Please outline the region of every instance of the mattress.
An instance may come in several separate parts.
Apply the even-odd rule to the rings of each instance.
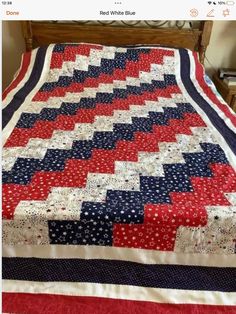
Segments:
[[[8,313],[206,313],[213,310],[217,313],[236,313],[236,260],[235,256],[236,230],[236,116],[205,79],[205,72],[196,53],[189,50],[150,46],[114,47],[81,43],[77,44],[54,44],[25,53],[18,73],[3,95],[3,291],[3,311]]]

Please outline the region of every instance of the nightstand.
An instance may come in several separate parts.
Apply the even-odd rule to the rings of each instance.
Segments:
[[[213,75],[213,81],[218,91],[230,107],[236,112],[236,86],[228,86],[223,80],[219,78],[217,73]]]

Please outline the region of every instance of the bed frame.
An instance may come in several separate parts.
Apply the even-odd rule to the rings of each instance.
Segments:
[[[184,28],[180,29],[176,28],[155,28],[118,26],[96,25],[82,25],[71,22],[67,23],[54,23],[47,21],[38,22],[30,21],[22,21],[22,26],[27,52],[39,46],[63,42],[79,42],[94,43],[106,45],[112,45],[117,46],[139,44],[159,44],[179,48],[186,48],[197,51],[199,52],[199,56],[201,63],[204,63],[205,53],[210,40],[211,31],[213,22],[211,21],[201,21],[199,27],[188,29]]]

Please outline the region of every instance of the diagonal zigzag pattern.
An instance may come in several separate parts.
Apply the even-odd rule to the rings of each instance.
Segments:
[[[96,93],[96,98],[82,98],[79,103],[62,103],[61,107],[57,109],[53,108],[46,108],[42,110],[39,114],[23,113],[20,118],[16,126],[18,128],[32,128],[36,121],[44,120],[47,121],[55,121],[59,115],[69,115],[67,116],[75,115],[79,109],[90,109],[95,108],[98,103],[104,104],[113,103],[117,99],[127,99],[131,95],[141,95],[146,92],[150,91],[151,92],[155,91],[158,88],[163,89],[169,86],[176,85],[173,75],[164,75],[164,81],[156,81],[152,80],[150,84],[145,83],[141,83],[140,86],[127,86],[126,90],[115,88],[113,89],[112,93],[108,93],[100,92]]]
[[[48,149],[46,155],[42,160],[36,159],[18,158],[15,163],[11,171],[7,172],[3,172],[3,183],[27,184],[29,183],[33,175],[36,171],[63,171],[65,167],[65,163],[67,159],[90,159],[92,156],[93,149],[103,149],[114,150],[118,142],[123,140],[128,141],[132,141],[139,136],[139,137],[145,134],[152,133],[155,125],[171,125],[174,121],[169,121],[172,120],[183,119],[186,113],[195,114],[196,113],[192,106],[188,104],[177,104],[177,108],[163,108],[164,113],[154,112],[149,112],[148,117],[132,117],[132,124],[123,124],[125,123],[113,124],[113,132],[94,132],[93,138],[90,140],[78,141],[74,141],[70,150]]]
[[[211,169],[208,166],[209,163],[228,163],[224,155],[224,154],[218,146],[213,144],[202,144],[203,152],[201,153],[183,154],[186,164],[179,164],[163,165],[164,171],[164,177],[154,177],[150,176],[146,177],[140,176],[140,191],[107,191],[106,204],[103,203],[83,202],[80,218],[82,219],[94,221],[94,218],[92,212],[98,213],[100,211],[104,212],[100,216],[95,218],[103,221],[106,215],[110,214],[108,219],[113,222],[118,218],[120,222],[129,223],[138,223],[142,222],[142,214],[139,216],[138,212],[142,212],[144,205],[149,203],[156,204],[169,203],[171,202],[170,195],[171,192],[189,192],[193,191],[190,179],[192,177],[211,177],[212,175]],[[193,162],[197,157],[201,161],[197,164]],[[124,212],[122,215],[122,209]]]
[[[78,103],[83,98],[95,98],[98,93],[113,93],[114,89],[122,90],[127,91],[127,86],[140,88],[141,84],[150,84],[154,81],[159,82],[164,82],[165,80],[164,78],[172,75],[173,69],[173,64],[168,71],[163,73],[163,70],[159,70],[160,65],[153,65],[153,69],[149,72],[140,72],[137,78],[127,76],[125,80],[115,80],[111,83],[102,83],[96,84],[99,86],[91,87],[93,86],[85,87],[82,92],[74,93],[70,92],[66,93],[64,97],[50,97],[47,102],[41,101],[36,101],[32,102],[30,107],[25,108],[24,113],[30,113],[39,114],[43,109],[52,108],[60,108],[62,104]],[[177,94],[179,98],[183,98],[183,94]]]
[[[159,152],[139,152],[137,162],[127,161],[116,161],[114,174],[94,173],[88,173],[87,180],[85,188],[74,188],[62,187],[53,188],[46,201],[21,201],[14,214],[14,219],[17,220],[27,216],[28,221],[32,218],[32,211],[35,215],[39,214],[44,220],[66,219],[64,220],[78,219],[83,202],[104,202],[107,190],[125,190],[140,191],[140,176],[164,176],[163,164],[173,164],[186,163],[182,153],[204,152],[198,143],[209,143],[216,144],[215,139],[210,137],[207,128],[195,127],[191,129],[194,135],[190,136],[181,134],[176,136],[176,142],[164,142],[158,144]]]
[[[112,93],[114,88],[127,90],[127,86],[136,86],[140,87],[141,82],[151,84],[152,80],[157,81],[164,81],[164,75],[173,75],[175,66],[174,58],[170,56],[164,56],[163,61],[165,63],[165,67],[161,64],[151,64],[149,72],[139,71],[136,77],[131,76],[129,74],[121,80],[116,77],[110,76],[108,81],[108,76],[104,84],[98,79],[89,80],[85,85],[82,92],[75,92],[79,90],[77,88],[71,92],[66,92],[65,96],[58,98],[57,96],[49,98],[46,102],[42,101],[33,101],[29,107],[24,108],[25,112],[34,113],[39,113],[42,108],[59,108],[62,102],[69,102],[72,100],[73,103],[81,101],[79,100],[85,97],[94,98],[97,92],[107,92]],[[100,61],[102,56],[107,59],[112,58],[110,51],[106,51],[107,49],[99,51],[104,54],[97,59],[97,51],[91,50],[91,55],[94,51],[95,56],[86,57],[78,55],[75,62],[63,62],[63,69],[51,69],[48,74],[47,79],[48,82],[56,82],[61,75],[73,73],[74,69],[77,68],[87,70],[88,64],[100,66]],[[182,96],[182,94],[178,94],[178,96]]]
[[[38,158],[43,159],[48,149],[71,149],[74,141],[85,140],[92,140],[94,133],[101,131],[112,131],[114,123],[126,123],[131,124],[134,117],[148,117],[149,112],[163,112],[163,107],[175,108],[177,107],[176,103],[181,100],[179,98],[173,99],[173,103],[170,103],[170,100],[166,98],[162,98],[157,102],[149,101],[145,101],[145,105],[142,106],[132,105],[129,110],[118,110],[114,112],[113,116],[97,116],[93,124],[90,123],[76,124],[73,131],[55,131],[50,139],[31,139],[25,147],[5,147],[3,151],[3,160],[4,164],[3,168],[7,171],[11,170],[17,158]]]
[[[18,146],[20,141],[17,139],[19,139],[18,135],[20,134],[16,134],[16,138],[15,136],[16,141],[19,143],[17,144]],[[8,210],[7,209],[8,213],[10,211],[10,207],[11,207],[9,203],[7,204]],[[30,167],[30,165],[26,165],[26,168],[23,167],[23,169],[29,169]],[[13,137],[14,139],[14,131],[17,131],[17,127],[13,132],[13,133],[11,137]],[[167,51],[167,55],[172,55],[173,54],[172,52],[169,54]],[[163,60],[163,54],[161,51],[161,57]],[[146,61],[141,59],[142,63],[146,63],[142,61]],[[35,135],[40,137],[40,134],[37,134]],[[48,125],[44,125],[44,132],[45,130],[45,126],[48,127],[46,126]],[[8,143],[5,145],[8,146],[9,142],[8,140]],[[150,70],[150,63],[148,67]],[[24,177],[26,177],[28,176],[24,174]],[[141,99],[141,103],[143,102],[141,98],[140,101]],[[13,145],[14,147],[14,143],[11,143]],[[10,142],[11,142],[11,138],[10,137]],[[160,57],[156,58],[156,61],[158,58]],[[14,204],[17,204],[17,200],[16,203]],[[153,61],[155,59],[154,57]],[[137,70],[136,73],[138,73]],[[14,168],[13,171],[14,173]],[[146,94],[145,96],[147,96]],[[130,100],[132,100],[131,98]],[[109,113],[110,115],[110,112]],[[37,197],[36,198],[37,200]]]
[[[155,100],[159,97],[171,97],[171,93],[176,93],[180,91],[173,83],[169,86],[163,86],[163,90],[157,87],[152,91],[148,91],[144,92],[140,95],[130,95],[126,98],[122,99],[118,98],[112,101],[107,101],[107,103],[96,102],[93,98],[88,98],[82,99],[78,105],[82,109],[76,109],[77,105],[74,103],[66,105],[68,111],[72,111],[72,115],[64,114],[58,115],[55,120],[49,121],[45,120],[37,121],[32,128],[20,128],[16,127],[11,134],[4,147],[19,146],[25,146],[28,142],[30,138],[51,138],[54,130],[73,130],[76,123],[93,123],[95,115],[102,115],[109,116],[113,114],[114,110],[128,110],[130,106],[134,104],[139,105],[144,105],[145,101],[151,100],[149,101]],[[101,95],[105,96],[102,92]]]
[[[88,71],[82,71],[74,70],[74,77],[62,76],[57,82],[47,83],[42,88],[42,90],[37,93],[33,99],[35,101],[46,101],[50,97],[55,96],[60,97],[64,96],[66,92],[82,92],[85,87],[97,87],[99,83],[111,83],[115,80],[125,80],[127,76],[138,77],[141,70],[149,72],[152,63],[157,64],[163,64],[163,60],[164,56],[173,56],[173,51],[161,50],[157,53],[146,49],[144,53],[141,51],[133,52],[119,53],[120,58],[114,62],[112,59],[101,59],[101,65],[97,66],[88,66]],[[72,59],[74,59],[74,55],[72,52]],[[67,87],[62,87],[61,85],[65,85]],[[118,66],[121,65],[121,68]]]
[[[151,198],[147,199],[146,192],[142,193],[142,182],[140,185],[141,192],[125,191],[107,191],[106,203],[84,203],[79,221],[59,221],[55,220],[49,221],[49,234],[52,244],[83,244],[106,245],[114,245],[120,247],[131,247],[164,250],[173,250],[175,242],[175,235],[179,226],[191,226],[196,227],[205,225],[207,221],[207,215],[205,207],[211,204],[216,205],[228,206],[230,204],[223,192],[236,192],[236,175],[232,168],[227,164],[221,156],[221,163],[211,163],[206,162],[202,169],[196,169],[203,174],[205,170],[205,177],[197,178],[184,174],[186,186],[182,185],[182,180],[176,181],[176,175],[174,172],[171,176],[175,181],[171,181],[168,177],[170,168],[174,169],[175,165],[168,165],[164,166],[167,175],[163,178],[150,178],[159,181],[153,193],[159,194],[160,198]],[[167,189],[168,199],[162,199],[163,192]],[[223,191],[219,193],[219,184],[224,187]],[[231,177],[231,182],[227,182],[229,174]],[[206,173],[205,164],[209,165]],[[180,164],[183,168],[189,166]],[[173,184],[168,186],[167,182]],[[188,157],[195,154],[188,154]],[[142,199],[143,194],[145,199]]]
[[[45,170],[36,172],[34,176],[31,178],[33,172],[37,171],[37,164],[38,160],[34,160],[33,163],[28,164],[26,159],[20,159],[16,170],[20,171],[16,176],[21,183],[7,183],[3,185],[4,194],[3,201],[4,215],[9,218],[13,217],[14,210],[20,200],[38,200],[47,198],[50,191],[51,187],[62,186],[82,187],[86,186],[86,180],[88,172],[114,173],[114,164],[116,160],[124,160],[137,161],[138,151],[158,151],[158,142],[176,141],[175,134],[181,133],[184,134],[192,134],[190,127],[199,126],[205,126],[205,124],[199,116],[195,113],[191,113],[192,109],[187,105],[183,105],[183,109],[180,105],[177,109],[179,115],[185,117],[182,119],[174,119],[170,114],[170,121],[162,112],[160,117],[150,124],[151,120],[147,119],[148,124],[141,125],[142,129],[148,128],[149,132],[142,131],[132,132],[132,125],[128,125],[128,130],[135,135],[133,140],[131,140],[130,132],[126,133],[126,129],[123,128],[124,132],[121,132],[126,140],[122,139],[117,141],[115,148],[109,149],[93,148],[91,158],[85,159],[86,155],[81,155],[83,146],[87,152],[88,145],[82,145],[77,154],[77,159],[68,159],[63,166],[61,171]],[[47,159],[47,168],[53,163],[57,169],[60,156],[64,156],[69,151],[57,150],[55,155],[49,161],[46,153],[44,160],[44,164]],[[24,179],[31,180],[30,184],[24,185]],[[12,179],[5,176],[5,182]],[[79,141],[80,146],[85,143]],[[10,174],[15,171],[14,166]],[[14,198],[11,196],[14,190]],[[89,140],[84,142],[90,144]]]
[[[88,82],[88,87],[85,85],[83,85],[83,91],[73,90],[73,98],[77,95],[78,100],[87,96],[91,98],[95,97],[97,93],[103,93],[107,92],[111,93],[106,101],[108,101],[112,96],[114,89],[116,89],[115,93],[117,94],[121,88],[127,95],[129,91],[130,92],[141,94],[140,93],[147,88],[151,89],[152,81],[157,84],[160,82],[160,87],[162,87],[164,82],[168,82],[166,78],[173,78],[173,58],[165,56],[165,63],[169,66],[164,72],[161,64],[151,64],[150,68],[148,72],[141,71],[137,72],[136,77],[130,76],[129,72],[121,81],[116,77],[110,76],[111,81],[109,84],[106,80],[105,84],[98,80],[93,81],[95,82]],[[41,112],[40,105],[44,106],[48,104],[48,109],[55,104],[51,100],[51,98],[57,100],[57,97],[50,97],[47,102],[35,102],[27,109],[29,109],[32,114],[34,111],[31,111],[32,105],[35,111],[38,112],[37,106]],[[55,76],[54,73],[50,73],[48,79],[51,80]],[[43,115],[42,119],[46,118],[45,117],[44,117],[47,113]],[[71,66],[75,67],[73,61]],[[67,95],[72,94],[67,91]],[[57,104],[61,106],[61,101]],[[138,89],[134,90],[136,86]],[[59,102],[62,98],[60,96]],[[66,102],[66,97],[64,97],[64,98]],[[125,95],[120,95],[123,97]]]
[[[95,202],[104,202],[106,197],[107,190],[125,190],[140,191],[140,176],[164,176],[163,164],[168,164],[185,163],[182,153],[202,152],[199,142],[206,142],[217,143],[214,138],[209,137],[208,129],[199,127],[192,128],[193,134],[191,137],[187,135],[176,135],[177,142],[159,143],[159,151],[154,153],[144,152],[138,153],[138,162],[123,162],[121,161],[115,162],[115,174],[88,173],[86,188],[53,188],[46,201],[21,201],[14,214],[14,220],[8,220],[4,222],[3,232],[4,243],[11,244],[18,244],[22,243],[35,244],[49,244],[49,239],[47,233],[47,220],[77,220],[80,215],[81,207],[84,201]],[[31,228],[33,223],[34,229]]]
[[[172,85],[176,85],[174,79],[173,75],[167,75],[165,81],[153,81],[153,84],[143,84],[139,87],[131,86],[127,86],[127,90],[116,89],[111,93],[97,93],[95,99],[88,98],[84,98],[77,104],[62,104],[61,108],[55,111],[55,109],[45,109],[39,114],[33,114],[23,113],[17,125],[18,128],[32,127],[36,121],[45,120],[54,121],[58,115],[62,115],[55,121],[56,127],[64,129],[68,123],[71,128],[71,119],[66,119],[65,115],[74,114],[75,118],[84,114],[83,110],[78,112],[78,108],[94,108],[97,104],[99,107],[99,102],[104,101],[104,104],[111,103],[119,106],[120,98],[132,101],[137,101],[136,97],[128,97],[136,94],[145,97],[149,97],[145,91],[154,91],[158,86],[162,89]],[[5,146],[24,145],[28,141],[27,134],[29,132],[25,132],[16,128]],[[41,137],[42,127],[46,126],[49,132],[49,137],[51,136],[50,129],[53,130],[53,124],[43,125],[39,122],[33,131],[31,129],[31,137]],[[146,59],[141,58],[138,63],[135,63],[132,65],[136,70],[135,74],[138,78],[139,73],[142,69],[142,65],[147,65],[143,69],[147,69],[150,70],[150,63],[145,62]],[[148,56],[152,59],[150,60],[163,62],[163,57],[166,55],[171,55],[174,53],[168,53],[168,51],[164,51],[157,54],[152,53]],[[97,77],[93,83],[89,81],[87,86],[97,86],[102,82],[101,77]],[[108,62],[104,68],[98,67],[102,73],[107,70],[107,68],[115,66],[111,64],[112,60],[107,60]],[[122,79],[125,79],[129,75],[134,73],[132,72],[128,65],[127,72],[122,72]],[[84,88],[87,85],[81,84],[82,90],[77,87],[73,86],[73,92],[81,92]],[[127,53],[123,55],[123,59],[128,58],[129,60],[129,54]],[[136,61],[139,51],[130,53],[135,55]],[[110,77],[111,82],[113,82],[114,78],[111,74]],[[22,138],[23,143],[18,139]],[[118,79],[117,72],[115,78]],[[103,82],[107,83],[107,79]],[[87,122],[91,122],[90,118]],[[118,102],[113,101],[118,99]],[[67,87],[67,93],[69,90]],[[165,90],[163,94],[166,94]],[[106,109],[104,113],[106,115]],[[76,122],[80,122],[80,119]],[[60,96],[56,94],[57,97]],[[87,78],[89,78],[89,74]],[[122,109],[121,105],[120,109]]]
[[[56,82],[52,82],[44,83],[42,87],[40,88],[39,92],[49,92],[54,90],[55,88],[62,87],[64,88],[69,86],[73,83],[85,83],[87,78],[97,78],[103,74],[113,75],[116,69],[122,70],[129,71],[131,66],[138,64],[143,62],[147,58],[146,54],[151,57],[153,62],[157,63],[158,60],[154,54],[150,53],[150,49],[142,50],[138,49],[136,50],[128,50],[124,53],[120,52],[121,53],[117,52],[114,54],[114,58],[111,59],[101,58],[99,66],[89,65],[86,71],[78,70],[74,70],[72,76],[60,76]],[[147,67],[150,71],[150,62]]]
[[[118,171],[120,163],[138,164],[134,171],[140,169],[140,173],[135,173],[136,183],[123,189],[116,185],[111,189],[105,189],[98,198],[84,200],[78,207],[78,213],[75,220],[48,219],[49,240],[53,244],[81,244],[106,245],[163,250],[174,250],[178,227],[194,227],[205,226],[207,222],[207,206],[230,206],[231,204],[225,193],[236,193],[236,176],[221,147],[215,142],[199,141],[196,148],[178,152],[180,156],[177,162],[168,164],[168,160],[163,162],[156,173],[150,173],[147,167],[147,160],[143,165],[140,159],[140,154],[158,154],[161,144],[178,143],[178,136],[194,137],[193,129],[206,129],[211,133],[199,115],[190,104],[186,102],[175,80],[174,68],[164,64],[166,57],[174,57],[174,50],[162,49],[104,48],[100,45],[54,45],[48,79],[33,98],[32,107],[25,110],[5,145],[12,160],[3,175],[3,217],[9,220],[9,228],[15,229],[17,222],[24,218],[24,207],[32,201],[29,208],[34,208],[34,202],[44,203],[46,207],[51,197],[55,197],[57,189],[79,189],[88,193],[100,174],[106,174],[106,180],[113,179],[118,180],[124,174],[124,170]],[[45,141],[44,151],[37,152],[28,158],[24,156],[32,148],[31,144]],[[63,131],[74,135],[66,144],[53,149],[53,141],[63,139]],[[135,111],[134,107],[148,107],[146,102],[152,102],[161,107],[157,110]],[[83,139],[77,139],[76,134],[82,125],[86,131],[86,125],[93,125]],[[170,99],[170,105],[161,106],[156,100],[161,98]],[[128,112],[125,122],[119,120],[118,115],[120,110]],[[42,228],[46,232],[46,220],[40,222],[36,229]],[[99,126],[103,116],[108,122],[104,128]],[[177,102],[173,95],[178,95],[182,99]],[[38,104],[39,108],[34,114],[32,110]],[[161,73],[157,73],[161,64],[163,67]],[[18,158],[12,157],[15,150]],[[47,242],[45,233],[43,242]],[[93,182],[93,174],[97,176]]]
[[[177,191],[170,192],[171,205],[157,205],[149,204],[145,205],[145,212],[144,223],[141,225],[133,225],[115,224],[113,231],[115,246],[127,247],[144,247],[148,249],[173,250],[175,243],[175,237],[177,230],[180,226],[194,227],[205,226],[207,222],[207,214],[206,207],[210,205],[230,206],[230,203],[223,193],[228,192],[236,192],[236,173],[228,164],[214,163],[208,165],[209,169],[212,173],[212,177],[191,177],[190,180],[192,187],[192,191],[183,192]],[[223,186],[223,188],[219,193],[219,186]],[[228,181],[229,175],[231,178],[230,182]]]

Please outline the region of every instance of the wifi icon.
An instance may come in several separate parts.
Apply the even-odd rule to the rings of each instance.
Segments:
[[[210,1],[208,1],[208,4],[211,5],[213,3]]]

